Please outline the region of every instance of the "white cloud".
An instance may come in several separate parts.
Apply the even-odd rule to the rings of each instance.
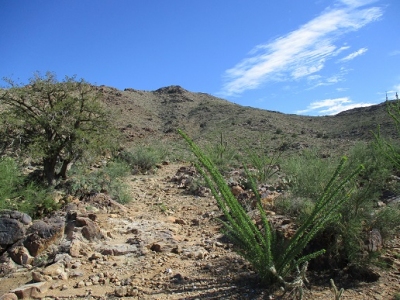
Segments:
[[[335,91],[342,92],[346,91],[350,88],[342,88],[344,87],[340,88],[341,87],[335,89],[337,90]]]
[[[368,4],[370,4],[377,1],[378,0],[341,0],[339,1],[346,5],[350,7],[359,7],[364,6]]]
[[[395,50],[391,52],[388,54],[391,56],[400,55],[400,50]]]
[[[329,77],[325,77],[321,76],[317,77],[314,78],[314,81],[308,81],[313,84],[308,90],[311,90],[320,86],[327,86],[339,83],[340,82],[345,81],[345,75],[351,70],[346,68],[341,68],[339,72]]]
[[[369,49],[365,48],[362,48],[358,50],[352,53],[351,53],[345,57],[339,60],[341,62],[343,62],[351,60],[360,55],[364,54]]]
[[[266,82],[273,81],[295,80],[315,74],[324,68],[326,61],[330,59],[349,47],[347,46],[339,47],[333,44],[338,38],[348,32],[357,30],[369,23],[378,19],[382,14],[382,10],[377,7],[358,9],[359,6],[364,5],[370,1],[352,0],[341,1],[347,5],[327,10],[317,17],[302,26],[298,29],[276,39],[269,43],[256,46],[249,54],[250,55],[232,68],[225,71],[225,82],[220,93],[225,96],[232,96],[240,94],[249,89],[255,89]]]
[[[314,102],[311,103],[305,110],[301,110],[296,112],[298,114],[303,114],[324,115],[334,115],[340,112],[358,107],[364,107],[373,105],[376,103],[355,103],[347,97],[341,97],[343,98],[326,99]]]

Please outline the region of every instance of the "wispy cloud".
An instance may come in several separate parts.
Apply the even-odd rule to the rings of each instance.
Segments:
[[[348,5],[350,7],[359,7],[364,6],[368,4],[370,4],[377,1],[378,0],[340,0],[343,4]]]
[[[336,91],[340,92],[344,92],[348,90],[349,88],[338,87],[337,89],[336,87]]]
[[[367,24],[378,19],[382,15],[382,11],[379,7],[359,8],[372,1],[366,0],[342,0],[333,8],[328,9],[320,15],[302,26],[298,29],[276,39],[269,43],[256,46],[249,54],[249,56],[232,68],[225,71],[225,82],[220,93],[225,96],[231,96],[238,95],[247,90],[259,88],[263,84],[267,82],[299,79],[317,73],[325,67],[325,62],[349,47],[339,47],[333,44],[339,37],[349,32],[358,30]]]
[[[311,103],[305,110],[301,110],[296,112],[298,114],[324,115],[334,115],[340,112],[358,107],[362,107],[371,106],[377,103],[354,103],[350,98],[346,97],[341,97],[343,98],[326,99],[314,102]]]
[[[400,50],[395,50],[391,52],[390,51],[389,55],[392,56],[400,55]]]
[[[349,61],[365,53],[369,49],[365,48],[362,48],[358,50],[352,53],[351,53],[345,57],[339,60],[340,62],[344,62]]]
[[[311,90],[320,86],[327,86],[339,83],[340,82],[345,81],[345,78],[346,74],[351,70],[346,68],[342,67],[339,72],[331,76],[327,77],[322,76],[318,75],[312,75],[307,78],[308,80],[308,84],[312,86],[307,89],[307,90]]]

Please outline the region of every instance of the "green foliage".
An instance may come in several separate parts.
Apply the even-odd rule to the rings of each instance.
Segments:
[[[0,129],[10,148],[21,149],[26,155],[42,161],[44,178],[50,186],[54,184],[57,162],[62,162],[57,175],[65,178],[69,165],[73,162],[100,152],[109,147],[112,143],[106,142],[112,139],[113,128],[102,105],[98,100],[99,96],[94,87],[83,80],[78,81],[73,77],[67,77],[59,83],[53,73],[47,72],[45,78],[36,73],[27,86],[21,86],[9,79],[5,79],[10,87],[0,92],[0,101],[2,105]]]
[[[228,166],[233,164],[237,159],[237,151],[232,147],[228,146],[228,142],[223,139],[223,135],[224,134],[220,133],[219,141],[211,145],[205,147],[205,151],[207,155],[218,168],[221,172],[225,172],[228,168]]]
[[[345,261],[355,264],[365,263],[369,260],[369,256],[364,254],[364,242],[366,238],[366,233],[372,228],[377,228],[385,238],[390,236],[392,229],[397,227],[400,222],[397,208],[388,208],[377,212],[376,204],[382,195],[382,191],[396,188],[396,184],[388,185],[388,179],[393,171],[393,164],[381,153],[381,149],[370,144],[358,143],[349,151],[349,163],[343,174],[348,174],[360,164],[365,165],[365,170],[356,179],[356,188],[350,196],[349,201],[345,202],[340,212],[340,217],[327,227],[316,239],[322,240],[326,237],[333,237],[327,243],[327,257]],[[310,201],[315,203],[323,192],[323,186],[329,176],[334,164],[335,158],[321,158],[314,152],[306,151],[301,156],[289,158],[283,165],[285,173],[291,176],[290,192],[294,198],[293,202],[288,199],[283,198],[276,202],[278,209],[298,218],[298,222],[302,223],[310,212]]]
[[[15,193],[16,186],[19,186],[21,183],[21,179],[17,164],[13,159],[9,158],[2,158],[0,161],[0,209],[7,208],[8,204],[5,202],[9,199],[13,198]]]
[[[305,150],[299,155],[290,157],[282,162],[281,166],[283,171],[290,178],[290,190],[296,197],[300,197],[312,199],[318,199],[323,191],[324,190],[324,186],[329,179],[334,169],[335,164],[332,159],[321,159],[316,150]]]
[[[35,218],[37,218],[47,214],[59,208],[58,204],[54,202],[50,190],[34,183],[25,183],[25,176],[23,176],[19,170],[18,165],[12,158],[4,158],[0,160],[0,209],[9,209],[18,210],[26,213]]]
[[[118,157],[122,160],[126,162],[129,166],[133,174],[140,173],[145,173],[154,171],[156,169],[156,165],[162,161],[167,155],[167,152],[161,148],[157,148],[149,146],[143,146],[141,145],[134,148],[129,151],[122,151]]]
[[[372,132],[375,138],[375,142],[376,146],[381,150],[382,154],[394,164],[397,170],[400,170],[400,149],[398,141],[385,139],[381,134],[379,125],[377,132]],[[400,101],[396,101],[395,103],[387,103],[387,112],[391,118],[394,122],[397,130],[397,135],[400,136]]]
[[[114,160],[116,161],[111,161],[101,168],[93,171],[89,171],[83,166],[74,166],[71,171],[72,173],[70,187],[67,192],[73,194],[86,194],[92,192],[107,192],[112,198],[121,203],[127,203],[131,201],[131,197],[129,193],[127,184],[124,181],[125,177],[129,174],[130,168],[128,164],[121,160]]]
[[[311,214],[315,204],[311,199],[299,197],[288,196],[284,195],[279,197],[275,202],[275,207],[278,212],[283,215],[294,217],[298,218],[299,223],[300,222]]]
[[[54,201],[52,193],[52,189],[38,185],[33,183],[29,183],[21,188],[21,190],[17,192],[17,197],[13,199],[13,209],[24,212],[28,214],[33,218],[40,218],[53,212],[60,208],[60,205]]]
[[[277,165],[282,154],[282,151],[274,152],[271,157],[267,155],[263,152],[262,153],[258,153],[249,150],[247,153],[247,157],[250,165],[256,169],[257,171],[256,175],[257,181],[261,183],[265,183],[279,171],[279,169]]]
[[[395,234],[399,232],[400,224],[400,209],[399,205],[397,205],[392,207],[390,206],[385,207],[377,212],[373,217],[370,227],[378,229],[381,234],[383,239],[387,239],[391,237]]]
[[[222,176],[210,158],[201,151],[183,132],[179,131],[180,135],[184,138],[201,164],[196,164],[197,169],[204,177],[227,221],[223,222],[226,235],[238,246],[237,251],[251,263],[265,283],[270,284],[278,282],[284,284],[285,288],[301,288],[305,269],[308,261],[323,253],[322,249],[307,255],[303,255],[304,250],[312,239],[331,222],[339,217],[339,210],[349,197],[349,192],[344,193],[346,185],[361,171],[361,166],[341,180],[341,176],[345,166],[346,158],[342,159],[315,205],[310,215],[298,229],[291,239],[285,241],[274,229],[267,217],[259,201],[258,208],[263,224],[262,231],[257,227],[233,194]],[[284,281],[303,265],[298,278],[291,283]],[[257,195],[256,183],[252,180],[253,189]]]

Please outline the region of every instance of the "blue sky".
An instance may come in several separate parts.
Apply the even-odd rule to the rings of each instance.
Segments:
[[[0,0],[0,77],[8,77],[25,84],[34,72],[54,71],[60,78],[75,75],[97,85],[108,85],[119,89],[130,88],[149,91],[170,85],[179,85],[190,91],[208,93],[242,105],[294,114],[317,115],[331,115],[350,108],[384,102],[387,92],[390,99],[394,98],[396,91],[400,93],[400,0],[233,0],[227,1],[205,0],[71,0],[65,1],[43,0]]]

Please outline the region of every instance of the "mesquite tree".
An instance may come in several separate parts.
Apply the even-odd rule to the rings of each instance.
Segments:
[[[99,100],[99,95],[94,87],[82,79],[77,81],[75,77],[67,77],[62,81],[57,81],[54,73],[47,72],[45,76],[36,73],[27,86],[22,86],[9,79],[5,79],[9,86],[0,91],[1,132],[4,140],[8,141],[8,148],[20,149],[28,155],[41,160],[43,165],[43,178],[49,185],[53,185],[58,176],[66,178],[70,164],[95,150],[101,150],[105,144],[112,128],[107,118],[107,114]]]

